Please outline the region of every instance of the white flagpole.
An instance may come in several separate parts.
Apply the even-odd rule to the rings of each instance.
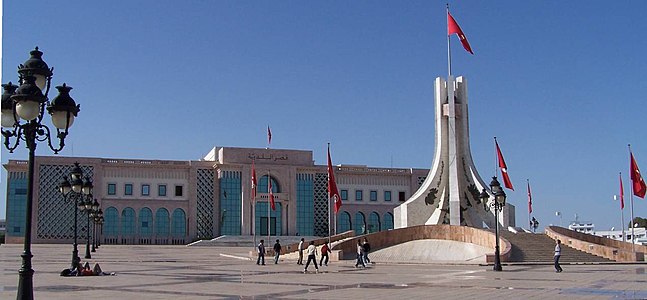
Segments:
[[[621,194],[620,198],[621,204],[621,226],[623,242],[626,242],[626,234],[624,228],[625,225],[624,220],[624,188],[622,184],[622,176],[620,171],[619,173],[621,188],[622,188],[620,192]]]
[[[250,194],[251,196],[251,209],[252,211],[250,215],[252,219],[252,227],[253,239],[254,247],[256,247],[256,238],[255,217],[255,212],[256,200],[255,202],[256,194],[256,187],[253,183],[252,185],[252,190]],[[255,177],[255,158],[253,158],[252,161],[252,169],[254,177]],[[255,178],[252,178],[252,179],[250,183],[252,183]]]
[[[531,194],[529,186],[529,179],[527,179],[528,197],[528,223],[530,227],[529,230],[534,232],[533,230],[534,226],[535,225],[531,223],[531,214],[530,210],[531,206]]]
[[[328,194],[327,192],[328,198],[328,202],[327,200],[328,208],[328,217],[329,215],[328,222],[329,220],[328,227],[328,243],[330,243],[331,239],[331,227],[332,229],[331,222],[331,204],[330,185],[330,170],[331,166],[328,164],[327,168],[329,169],[327,173],[328,173],[327,180],[328,178]],[[328,156],[330,152],[330,143],[328,143]]]
[[[268,199],[267,203],[268,207],[267,224],[268,236],[268,242],[269,244],[271,232],[270,227],[271,212],[270,201],[270,193],[272,193],[271,188],[271,181],[270,172],[268,169]]]

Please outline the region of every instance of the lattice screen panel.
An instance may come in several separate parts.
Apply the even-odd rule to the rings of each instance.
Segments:
[[[73,166],[71,165],[41,165],[39,169],[39,188],[37,237],[41,239],[73,239],[74,217],[74,210],[78,210],[77,206],[73,204],[73,199],[71,194],[66,200],[58,190],[58,186],[64,176],[68,176]],[[79,238],[86,236],[87,220],[87,216],[84,212],[78,211],[77,218],[78,234]],[[93,177],[93,167],[80,165],[83,171],[83,176]]]
[[[323,237],[328,236],[329,232],[328,225],[329,220],[328,209],[329,202],[327,192],[327,173],[316,173],[314,181],[314,235]]]
[[[198,238],[212,238],[214,230],[213,226],[214,214],[214,169],[198,169],[197,172],[197,232]]]

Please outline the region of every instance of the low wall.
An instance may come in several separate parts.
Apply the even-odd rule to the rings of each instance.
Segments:
[[[629,262],[644,261],[644,256],[647,251],[647,246],[637,244],[633,246],[636,252],[632,251],[632,244],[607,238],[579,232],[574,231],[566,228],[555,226],[548,226],[545,230],[546,235],[554,239],[560,239],[562,243],[573,248],[584,252],[603,257],[619,262]]]
[[[490,248],[494,248],[496,237],[494,233],[481,229],[466,226],[444,225],[421,225],[384,231],[364,235],[348,240],[342,242],[334,246],[332,250],[341,250],[344,259],[352,259],[356,257],[357,240],[366,238],[369,242],[373,251],[415,240],[428,239],[434,239],[451,240],[461,242],[474,244]],[[505,239],[500,237],[500,258],[503,262],[508,261],[511,253],[511,244]],[[486,261],[489,263],[494,261],[494,253],[486,255]]]

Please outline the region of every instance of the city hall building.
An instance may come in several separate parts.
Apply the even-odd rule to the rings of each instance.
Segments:
[[[73,240],[74,214],[78,209],[73,200],[65,198],[58,190],[59,184],[71,171],[75,162],[79,163],[85,175],[90,176],[93,183],[93,197],[97,199],[103,212],[104,222],[101,228],[100,241],[106,244],[186,244],[199,239],[209,239],[223,235],[263,235],[292,236],[328,236],[330,219],[334,224],[330,228],[342,232],[353,229],[358,234],[393,229],[393,209],[413,194],[424,180],[428,169],[377,168],[355,165],[339,165],[334,167],[337,185],[342,199],[341,211],[336,215],[331,211],[327,193],[327,165],[315,165],[312,151],[276,149],[214,147],[202,160],[186,161],[40,156],[35,159],[32,221],[32,240],[36,243],[67,243]],[[21,243],[25,232],[28,161],[10,160],[4,166],[7,172],[6,243]],[[81,239],[87,235],[88,217],[85,212],[77,211],[78,231]],[[251,183],[252,163],[257,176],[256,201],[251,200]],[[268,181],[275,199],[275,210],[269,209]]]

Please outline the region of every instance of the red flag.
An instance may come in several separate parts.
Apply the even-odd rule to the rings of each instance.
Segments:
[[[495,138],[495,141],[498,158],[498,163],[499,167],[501,170],[504,183],[505,187],[509,189],[514,191],[514,189],[507,172],[507,167],[500,149],[498,143]]]
[[[271,144],[272,135],[269,125],[268,125],[267,129],[268,141],[268,145]]]
[[[528,180],[527,190],[528,196],[528,208],[529,214],[532,213],[532,198],[530,185]]]
[[[272,211],[273,210],[275,210],[275,201],[274,197],[273,192],[271,181],[271,179],[268,175],[268,182],[269,198]]]
[[[620,182],[620,192],[619,197],[620,195],[620,201],[621,209],[624,209],[624,191],[622,179],[621,173],[619,176]]]
[[[647,191],[647,187],[641,175],[637,164],[632,153],[630,151],[631,163],[630,168],[633,191],[634,195],[639,197],[644,198]]]
[[[328,194],[331,199],[333,199],[334,203],[334,213],[338,213],[342,204],[341,202],[341,198],[338,191],[335,180],[334,175],[332,163],[330,154],[330,150],[328,146],[328,169],[327,167],[328,175]]]
[[[466,37],[460,27],[448,11],[447,25],[448,27],[448,36],[449,36],[453,34],[457,34],[465,50],[472,54],[474,54]]]
[[[252,162],[251,187],[252,202],[253,201],[255,201],[256,197],[256,190],[257,182],[255,168],[254,163],[254,159]]]

